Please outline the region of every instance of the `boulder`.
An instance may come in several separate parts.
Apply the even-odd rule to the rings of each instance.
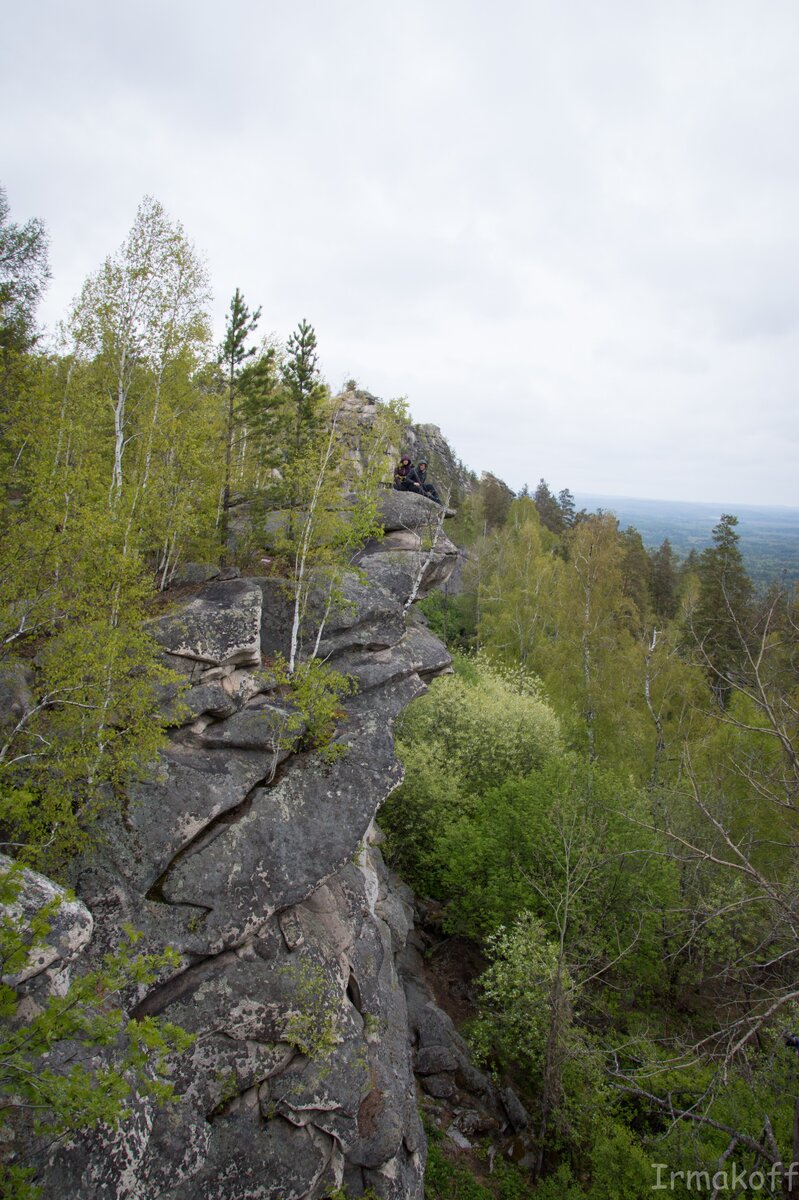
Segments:
[[[186,562],[179,565],[169,580],[169,586],[173,588],[182,586],[204,584],[216,578],[220,572],[219,564],[207,563]]]
[[[401,597],[404,605],[411,598],[422,599],[432,590],[443,585],[449,577],[458,561],[458,549],[435,525],[430,531],[427,539],[423,539],[418,548],[403,548],[397,543],[393,549],[386,549],[382,538],[368,542],[358,557],[358,564],[372,583]]]
[[[175,657],[217,666],[224,664],[261,665],[260,636],[262,593],[255,581],[245,579],[211,582],[196,596],[180,605],[173,611],[151,623],[150,628],[156,640],[167,653]]]
[[[10,920],[25,936],[35,919],[41,915],[43,909],[49,909],[46,919],[49,927],[42,939],[32,945],[25,964],[12,974],[3,976],[4,982],[16,987],[54,966],[62,966],[80,955],[91,940],[94,924],[92,915],[83,903],[70,897],[64,889],[36,871],[20,866],[4,855],[0,854],[0,876],[15,878],[18,888],[14,900],[0,908],[5,918]]]
[[[402,531],[430,529],[440,523],[443,514],[441,506],[424,496],[411,492],[388,489],[380,498],[379,513],[386,535],[396,531]]]

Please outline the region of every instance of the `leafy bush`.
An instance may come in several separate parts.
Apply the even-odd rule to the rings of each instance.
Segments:
[[[456,658],[457,675],[435,679],[428,694],[409,707],[399,725],[397,748],[406,770],[405,782],[384,805],[380,821],[389,836],[388,852],[397,861],[409,882],[421,893],[443,899],[448,896],[450,833],[466,815],[478,812],[486,790],[510,777],[522,776],[560,750],[560,731],[557,719],[541,697],[536,679],[523,670],[506,670],[479,656]]]
[[[470,804],[437,835],[442,895],[448,899],[448,927],[481,939],[502,924],[509,925],[524,908],[541,917],[551,936],[559,936],[556,913],[568,892],[569,919],[568,948],[596,959],[615,957],[627,942],[636,941],[635,975],[639,985],[659,964],[655,909],[659,900],[665,901],[673,884],[673,872],[658,854],[653,836],[640,825],[646,822],[645,797],[622,778],[570,755],[548,761],[540,770],[485,792],[477,803]]]
[[[470,790],[477,791],[499,784],[509,777],[523,776],[542,764],[547,757],[560,751],[562,744],[558,719],[541,694],[539,681],[522,667],[504,668],[479,655],[456,663],[459,673],[434,680],[428,694],[409,707],[400,724],[400,737],[403,743],[430,745],[437,742],[443,748],[448,759],[467,780]]]

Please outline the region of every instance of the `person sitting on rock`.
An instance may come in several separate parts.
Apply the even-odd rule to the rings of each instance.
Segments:
[[[427,461],[421,460],[411,472],[411,478],[417,485],[421,492],[436,503],[441,505],[441,501],[437,491],[433,484],[427,481]]]
[[[401,491],[421,492],[421,487],[415,476],[413,464],[409,456],[404,455],[395,469],[394,474],[394,489]]]

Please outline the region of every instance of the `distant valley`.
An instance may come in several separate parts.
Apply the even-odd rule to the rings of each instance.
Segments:
[[[574,492],[576,507],[594,511],[601,509],[615,513],[622,529],[632,525],[639,531],[647,548],[658,547],[666,537],[682,559],[693,549],[699,552],[712,543],[712,530],[724,512],[730,512],[739,518],[740,547],[750,576],[757,586],[766,586],[775,580],[799,582],[799,507],[735,505],[724,505],[701,502],[673,501],[598,495],[590,493]]]

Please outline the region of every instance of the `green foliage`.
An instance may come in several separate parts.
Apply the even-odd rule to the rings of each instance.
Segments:
[[[662,620],[669,620],[677,614],[677,591],[678,585],[677,560],[669,539],[665,538],[658,549],[649,551],[651,596],[655,615]]]
[[[290,979],[293,990],[293,1005],[288,1024],[281,1036],[311,1060],[324,1060],[329,1058],[339,1041],[339,998],[334,984],[325,972],[322,966],[306,957],[281,969]]]
[[[413,704],[402,717],[399,727],[401,741],[430,746],[437,741],[454,769],[466,775],[471,789],[478,790],[492,786],[511,776],[524,775],[561,749],[560,727],[556,716],[542,697],[539,680],[522,667],[508,667],[494,662],[482,654],[472,659],[460,660],[462,671],[434,680],[428,694]]]
[[[304,422],[302,437],[289,441],[290,456],[283,470],[291,510],[274,540],[275,550],[293,564],[290,591],[294,608],[288,666],[293,670],[298,658],[316,656],[328,613],[341,602],[340,583],[366,539],[382,534],[379,516],[379,485],[385,475],[388,449],[403,409],[400,403],[380,407],[369,434],[359,436],[360,470],[356,480],[348,478],[355,435],[351,414],[339,401],[313,400],[314,423]]]
[[[559,535],[563,533],[566,527],[564,513],[558,501],[547,485],[546,481],[542,478],[539,482],[533,495],[533,499],[541,521],[542,525],[552,533]]]
[[[535,503],[523,496],[512,504],[506,526],[474,550],[466,579],[476,590],[479,644],[509,664],[522,662],[541,677],[548,699],[558,712],[568,744],[587,756],[633,772],[641,783],[649,781],[656,757],[662,769],[664,746],[677,735],[697,689],[698,672],[679,661],[675,650],[667,663],[665,649],[674,647],[675,637],[658,631],[656,663],[651,657],[651,629],[647,629],[649,564],[636,532],[619,533],[615,519],[605,513],[581,518],[565,528],[560,542],[541,523]],[[654,707],[646,701],[647,673],[658,678]]]
[[[706,670],[715,693],[723,706],[727,706],[740,671],[746,666],[753,588],[743,564],[736,527],[739,520],[734,516],[725,513],[713,531],[713,546],[702,552],[698,565],[699,595],[695,608],[690,612],[689,631],[692,651]]]
[[[435,590],[418,603],[418,607],[424,614],[431,631],[451,649],[463,653],[473,649],[477,630],[477,609],[476,596],[470,592],[451,594],[445,590]]]
[[[231,300],[225,335],[220,350],[220,362],[225,368],[227,376],[227,410],[225,424],[225,467],[220,528],[223,557],[227,554],[229,535],[229,513],[231,505],[231,477],[233,458],[234,438],[237,422],[237,390],[238,378],[246,361],[256,353],[255,347],[246,348],[247,338],[256,328],[260,315],[260,308],[251,314],[238,288]]]
[[[4,981],[0,986],[0,1122],[25,1122],[37,1139],[59,1140],[100,1123],[115,1128],[126,1115],[134,1094],[164,1104],[174,1093],[168,1078],[170,1057],[187,1049],[193,1038],[177,1026],[151,1018],[129,1020],[119,1003],[120,994],[129,987],[151,984],[162,972],[179,966],[178,954],[168,949],[159,954],[140,955],[135,948],[140,936],[127,926],[116,953],[107,956],[99,968],[73,979],[65,995],[53,995],[28,1020],[17,1017],[20,998],[13,981],[46,936],[58,902],[40,908],[26,926],[14,908],[22,883],[18,867],[0,874],[0,971]],[[0,1173],[0,1180],[11,1195],[31,1196],[27,1169],[15,1165]],[[49,1066],[48,1057],[57,1044],[66,1042],[92,1051],[90,1055],[72,1054],[70,1067]]]
[[[346,753],[346,744],[334,741],[338,721],[345,715],[340,705],[344,697],[354,694],[357,685],[352,677],[341,674],[318,658],[297,663],[293,671],[289,670],[288,664],[282,656],[277,656],[269,665],[277,683],[281,686],[293,709],[285,733],[285,746],[292,749],[300,735],[306,748],[317,750],[326,761],[332,761]]]
[[[124,780],[140,772],[161,744],[163,718],[157,707],[156,686],[174,677],[160,665],[158,649],[143,626],[147,590],[134,571],[132,558],[117,557],[108,541],[102,542],[103,528],[95,528],[97,556],[71,560],[71,572],[53,579],[52,588],[35,593],[23,611],[33,633],[46,630],[32,668],[25,659],[7,657],[3,668],[21,681],[30,680],[29,707],[0,739],[0,790],[7,800],[1,823],[6,840],[17,844],[24,859],[55,868],[81,845],[100,809],[111,799]],[[10,594],[5,608],[6,628],[13,636],[21,605]],[[25,647],[24,632],[16,641]],[[14,552],[8,541],[3,550]]]
[[[517,1167],[501,1158],[495,1159],[491,1172],[478,1179],[468,1167],[454,1160],[456,1156],[448,1158],[442,1148],[437,1131],[427,1130],[430,1136],[424,1184],[426,1200],[531,1200],[533,1193],[523,1172]]]
[[[540,649],[549,636],[554,589],[564,565],[554,552],[554,537],[543,528],[535,504],[528,498],[520,498],[511,505],[506,526],[478,548],[470,576],[476,576],[480,643],[494,655],[511,664],[520,662],[535,670],[542,666]]]
[[[566,969],[560,971],[558,945],[548,938],[545,925],[530,913],[520,913],[509,931],[502,926],[486,939],[486,948],[491,964],[480,980],[483,1003],[481,1017],[471,1029],[470,1039],[480,1058],[488,1062],[497,1051],[505,1062],[517,1061],[532,1080],[539,1081],[543,1073],[545,1049],[549,1032],[549,999],[559,970],[569,1034],[573,1035],[573,999],[574,985]]]
[[[324,1200],[356,1200],[346,1188],[337,1188],[324,1197]],[[358,1195],[357,1200],[380,1200],[376,1192],[371,1187]]]
[[[49,275],[47,237],[43,223],[38,218],[30,218],[23,226],[10,221],[10,208],[5,189],[0,185],[0,378],[9,365],[8,359],[11,354],[26,351],[35,339],[33,322],[35,309]]]
[[[444,876],[449,873],[449,831],[456,829],[464,814],[479,806],[482,793],[506,777],[524,775],[561,748],[558,720],[541,698],[537,681],[521,667],[515,670],[498,665],[483,656],[456,659],[457,675],[435,679],[428,694],[409,707],[399,723],[398,750],[407,771],[403,785],[388,799],[381,812],[381,823],[389,835],[389,852],[395,854],[410,882],[425,895],[444,895]]]
[[[452,821],[440,836],[441,886],[449,900],[447,921],[451,928],[479,937],[513,921],[522,909],[532,910],[544,921],[551,937],[560,936],[556,917],[565,902],[570,919],[565,943],[580,961],[592,961],[596,971],[634,943],[635,952],[629,964],[621,960],[617,981],[629,973],[637,988],[643,989],[658,976],[658,953],[654,929],[658,904],[667,902],[672,884],[667,864],[657,854],[657,843],[646,830],[630,821],[646,819],[645,798],[615,775],[566,757],[551,761],[537,771],[489,791]]]
[[[535,1200],[649,1200],[656,1177],[651,1166],[652,1153],[646,1150],[632,1132],[619,1121],[606,1119],[580,1164],[578,1177],[568,1162],[562,1162],[553,1173],[539,1183],[535,1191]]]

